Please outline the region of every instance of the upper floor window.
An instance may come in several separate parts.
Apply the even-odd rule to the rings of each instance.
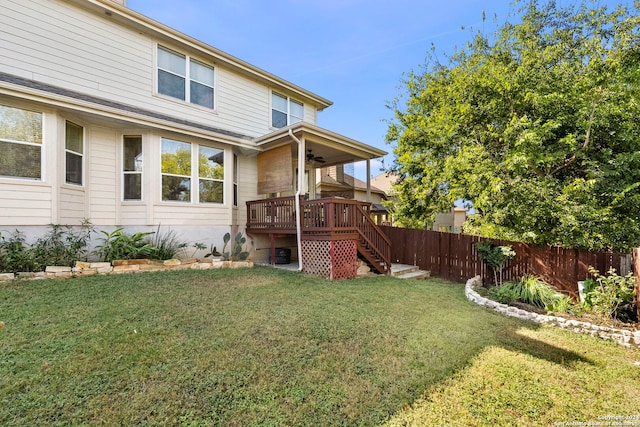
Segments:
[[[126,201],[142,200],[142,176],[143,164],[142,141],[141,136],[125,136],[123,140],[123,199]]]
[[[280,128],[302,121],[304,116],[304,105],[300,102],[290,99],[289,97],[272,92],[272,112],[271,127]]]
[[[214,109],[214,68],[201,62],[195,60],[185,55],[180,54],[166,48],[158,46],[157,63],[158,72],[157,83],[157,89],[158,93],[205,107]]]
[[[83,137],[84,131],[82,127],[66,120],[65,133],[65,161],[66,183],[81,185],[83,184],[83,158],[84,144]]]
[[[36,112],[0,105],[0,176],[41,180],[42,134],[42,113]]]

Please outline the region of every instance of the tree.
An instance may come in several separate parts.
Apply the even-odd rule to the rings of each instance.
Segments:
[[[490,241],[481,241],[475,244],[479,259],[491,268],[494,274],[494,285],[498,286],[502,284],[502,273],[506,262],[515,257],[516,253],[509,245],[499,246]]]
[[[540,5],[537,0],[529,0],[518,8],[519,22],[503,24],[491,38],[479,33],[463,48],[450,57],[447,64],[439,63],[432,52],[422,73],[410,73],[405,81],[407,98],[402,106],[400,96],[389,106],[395,114],[389,125],[387,142],[394,144],[396,159],[390,169],[402,177],[395,188],[399,197],[393,209],[399,223],[406,226],[429,226],[438,211],[448,210],[456,200],[465,199],[476,211],[466,224],[466,231],[488,237],[595,250],[609,249],[627,251],[640,243],[640,3],[631,8],[619,7],[612,11],[604,7],[591,8],[587,3],[561,8],[553,1]]]

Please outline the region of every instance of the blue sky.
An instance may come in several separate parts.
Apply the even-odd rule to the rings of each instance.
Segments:
[[[413,70],[419,71],[432,44],[436,47],[437,56],[442,60],[466,43],[478,29],[489,34],[508,19],[514,0],[438,0],[229,0],[223,1],[201,0],[127,0],[128,7],[300,86],[332,101],[333,105],[318,115],[318,125],[389,152],[385,159],[388,165],[393,159],[392,147],[384,143],[388,120],[394,115],[385,105],[401,93],[403,75]],[[612,1],[600,0],[601,5],[628,4],[631,0]],[[364,178],[363,165],[356,165],[356,176]],[[373,162],[372,175],[380,174],[379,163]],[[574,4],[576,0],[556,0],[559,5]],[[488,19],[483,22],[483,11]]]

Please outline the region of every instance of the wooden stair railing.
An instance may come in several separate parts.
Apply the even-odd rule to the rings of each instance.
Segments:
[[[368,212],[364,209],[363,205],[358,204],[356,211],[356,224],[358,232],[358,249],[360,253],[368,262],[373,267],[381,274],[391,274],[391,243],[389,239],[373,221]]]

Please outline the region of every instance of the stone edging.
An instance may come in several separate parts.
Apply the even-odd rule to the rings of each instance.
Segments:
[[[555,326],[560,328],[594,336],[607,340],[610,340],[626,347],[640,348],[640,331],[632,331],[603,326],[596,325],[586,322],[578,321],[555,316],[545,315],[527,311],[491,300],[480,295],[473,289],[477,286],[481,286],[482,282],[479,275],[466,281],[465,291],[465,295],[468,300],[477,304],[509,316],[521,319],[533,321],[537,323]]]
[[[104,275],[110,274],[134,273],[139,272],[196,269],[240,268],[253,267],[253,261],[228,261],[216,260],[208,258],[190,259],[172,259],[164,261],[153,261],[144,259],[138,260],[116,260],[111,263],[107,262],[76,262],[76,267],[48,266],[44,272],[4,273],[0,274],[0,281],[18,279],[31,279],[64,278],[80,277],[98,274]]]

